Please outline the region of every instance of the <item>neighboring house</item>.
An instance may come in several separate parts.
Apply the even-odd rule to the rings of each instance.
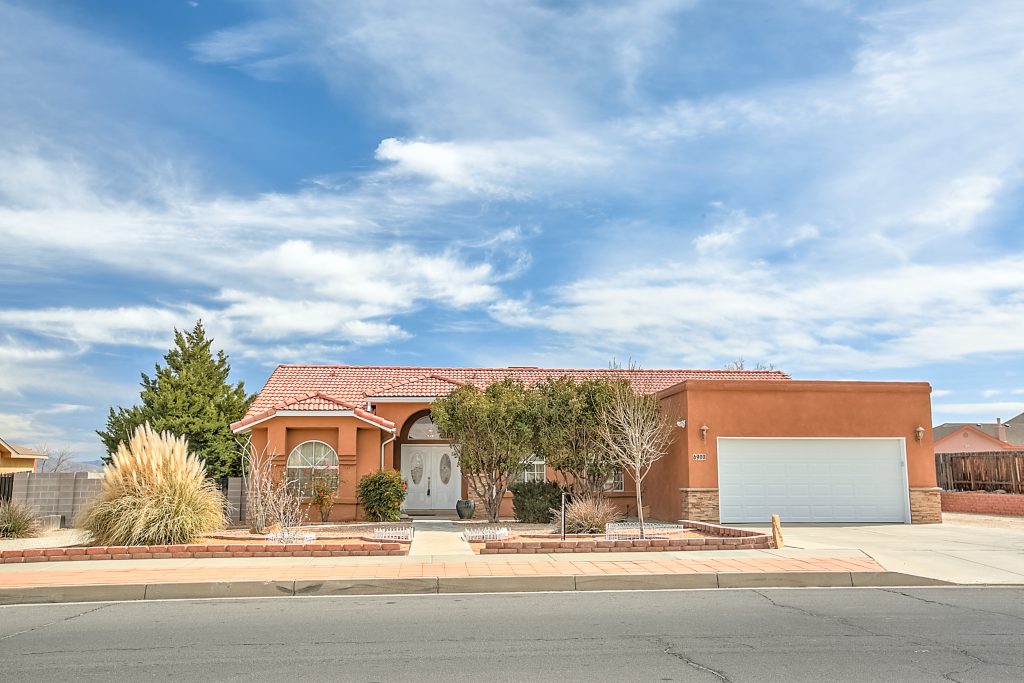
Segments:
[[[654,467],[645,482],[645,501],[654,517],[664,520],[690,519],[718,522],[765,522],[775,512],[786,521],[941,522],[931,431],[930,386],[926,383],[819,381],[797,381],[778,371],[674,370],[568,370],[525,367],[473,368],[278,365],[243,419],[231,425],[236,434],[250,433],[254,449],[272,455],[275,469],[304,484],[318,468],[337,469],[342,482],[331,519],[352,520],[360,516],[354,491],[359,478],[381,468],[400,469],[409,487],[405,509],[410,515],[451,513],[457,500],[471,496],[450,448],[430,419],[430,402],[467,382],[481,388],[504,377],[515,377],[529,386],[550,377],[569,375],[581,380],[611,375],[629,378],[636,390],[657,395],[678,429],[668,455]],[[635,514],[633,482],[627,477],[614,481],[609,496],[629,514]],[[530,478],[554,476],[538,461],[524,476]],[[502,514],[511,515],[511,500],[504,501]]]
[[[0,474],[20,472],[35,472],[40,465],[47,459],[46,455],[35,450],[6,441],[0,437]]]
[[[1024,412],[1005,422],[998,417],[994,423],[944,423],[933,428],[933,435],[936,453],[974,453],[1024,449]]]

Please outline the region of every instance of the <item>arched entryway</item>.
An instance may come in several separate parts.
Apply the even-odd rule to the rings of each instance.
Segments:
[[[461,498],[462,486],[461,471],[453,454],[450,441],[443,439],[431,419],[429,410],[424,410],[410,416],[403,425],[398,440],[398,452],[399,468],[408,487],[406,500],[403,507],[407,512],[445,510],[454,511],[456,502]]]

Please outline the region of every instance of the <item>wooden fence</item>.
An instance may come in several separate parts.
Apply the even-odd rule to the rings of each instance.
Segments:
[[[0,474],[0,502],[7,502],[11,500],[13,491],[14,475],[13,473],[9,474]]]
[[[936,453],[937,485],[946,491],[985,491],[1004,490],[1009,493],[1024,494],[1024,450],[1015,452],[1002,451],[979,453]]]

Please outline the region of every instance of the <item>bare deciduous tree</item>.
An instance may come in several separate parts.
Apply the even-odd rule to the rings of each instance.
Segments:
[[[67,446],[57,448],[44,445],[38,448],[39,452],[47,456],[47,460],[41,462],[40,472],[52,473],[57,472],[69,472],[74,464],[74,452]]]
[[[628,381],[617,381],[612,384],[612,399],[604,410],[599,433],[601,444],[609,459],[631,475],[635,483],[637,511],[640,525],[640,537],[645,538],[642,496],[642,484],[654,464],[666,454],[673,435],[673,421],[663,414],[656,396],[636,392]]]
[[[724,369],[729,370],[744,370],[748,369],[744,357],[740,357],[735,360],[728,363],[724,366]],[[774,363],[767,363],[758,361],[752,369],[758,371],[773,371],[777,369]]]

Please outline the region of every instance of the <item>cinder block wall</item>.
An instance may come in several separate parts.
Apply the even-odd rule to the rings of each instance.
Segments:
[[[12,493],[12,501],[25,504],[33,508],[41,515],[59,515],[63,517],[62,526],[72,526],[80,510],[99,492],[102,479],[102,473],[85,472],[30,473],[16,473]]]
[[[11,501],[25,504],[33,508],[41,515],[59,515],[63,517],[62,526],[68,527],[73,526],[80,510],[100,491],[103,473],[92,472],[29,473],[24,472],[15,474]],[[231,523],[238,523],[244,520],[245,494],[242,478],[231,478],[228,483],[227,501],[228,505],[227,511]]]

